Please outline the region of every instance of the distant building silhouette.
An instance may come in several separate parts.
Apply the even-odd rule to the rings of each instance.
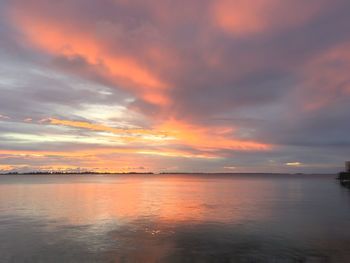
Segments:
[[[346,187],[350,188],[350,161],[347,161],[345,164],[345,172],[340,172],[338,178],[339,179],[341,184]]]
[[[346,172],[350,172],[350,161],[347,161],[345,164],[345,170]]]

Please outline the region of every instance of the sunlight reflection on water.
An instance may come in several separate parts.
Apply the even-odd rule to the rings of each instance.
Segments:
[[[324,176],[254,176],[250,175],[234,176],[213,175],[113,176],[0,176],[0,262],[194,262],[350,262],[350,192],[340,187],[332,177]]]

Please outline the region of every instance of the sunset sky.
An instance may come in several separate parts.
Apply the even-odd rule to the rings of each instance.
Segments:
[[[317,172],[327,173],[339,171],[350,155],[350,0],[344,0],[73,0],[0,0],[0,172],[16,171],[85,170],[116,172]]]

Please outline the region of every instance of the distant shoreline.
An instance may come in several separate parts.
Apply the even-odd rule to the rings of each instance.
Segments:
[[[0,175],[38,175],[292,175],[296,176],[309,175],[327,175],[332,176],[337,174],[335,173],[277,173],[271,172],[272,173],[263,172],[265,173],[253,172],[241,172],[243,173],[235,172],[231,172],[227,173],[223,172],[160,172],[162,173],[146,172],[142,173],[142,172],[92,172],[22,172],[11,172],[7,173],[0,173]]]

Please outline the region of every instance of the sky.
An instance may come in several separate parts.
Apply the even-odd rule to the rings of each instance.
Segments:
[[[331,173],[340,171],[350,156],[350,0],[161,0],[0,0],[0,172],[54,171],[145,172],[247,172]]]

